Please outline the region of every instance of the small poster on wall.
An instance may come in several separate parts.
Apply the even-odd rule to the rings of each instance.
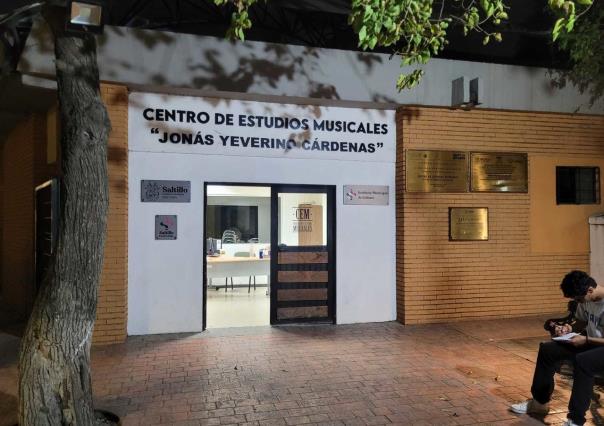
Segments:
[[[177,240],[177,215],[155,215],[155,240]]]

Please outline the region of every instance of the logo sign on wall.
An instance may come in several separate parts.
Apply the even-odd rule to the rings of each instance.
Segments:
[[[141,180],[141,202],[162,202],[185,203],[190,202],[190,181],[153,180]]]
[[[348,205],[389,205],[389,186],[352,185],[344,185],[343,190],[343,204]]]
[[[155,240],[177,240],[177,215],[155,215]]]
[[[133,151],[213,155],[225,155],[285,158],[362,161],[395,163],[395,124],[394,111],[356,108],[330,107],[217,99],[144,93],[130,93],[129,98],[129,149]]]

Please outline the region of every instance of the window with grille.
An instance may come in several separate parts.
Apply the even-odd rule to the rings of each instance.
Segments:
[[[600,204],[600,172],[599,167],[580,167],[556,166],[556,198],[557,204]]]

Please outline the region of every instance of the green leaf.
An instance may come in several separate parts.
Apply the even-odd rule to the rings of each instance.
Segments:
[[[554,42],[559,37],[560,33],[561,30],[564,24],[565,19],[563,18],[559,18],[555,23],[552,32]]]
[[[488,44],[490,40],[490,36],[488,35],[484,37],[482,43],[484,45]]]
[[[366,38],[367,30],[366,26],[362,26],[358,34],[359,38],[359,40],[364,40]]]

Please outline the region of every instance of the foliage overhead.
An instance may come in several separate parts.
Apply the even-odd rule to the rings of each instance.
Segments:
[[[393,53],[401,58],[401,66],[411,66],[416,68],[407,73],[402,73],[397,80],[398,90],[411,88],[418,84],[423,75],[422,65],[427,63],[430,58],[440,53],[447,44],[447,32],[453,24],[461,26],[465,35],[472,33],[482,34],[484,44],[502,40],[502,33],[496,29],[508,19],[508,7],[505,0],[351,0],[351,11],[349,17],[349,22],[359,38],[358,45],[362,50],[371,50],[377,47],[391,48]],[[579,46],[585,46],[585,41],[579,42],[574,36],[573,30],[578,19],[587,13],[595,0],[548,0],[549,9],[556,15],[557,19],[552,31],[552,40],[559,40],[563,48],[571,50]],[[244,40],[244,33],[252,24],[247,9],[259,0],[213,0],[218,5],[232,3],[235,7],[227,37]],[[580,32],[582,41],[588,39],[586,28]],[[580,53],[581,59],[586,55]]]
[[[581,23],[571,31],[566,31],[566,24],[562,26],[563,30],[556,34],[559,47],[568,53],[572,63],[572,69],[556,71],[554,82],[558,87],[564,87],[569,81],[582,92],[589,92],[591,104],[604,95],[604,2],[595,0],[591,8],[583,7],[579,13],[575,13],[575,19],[581,15]]]

